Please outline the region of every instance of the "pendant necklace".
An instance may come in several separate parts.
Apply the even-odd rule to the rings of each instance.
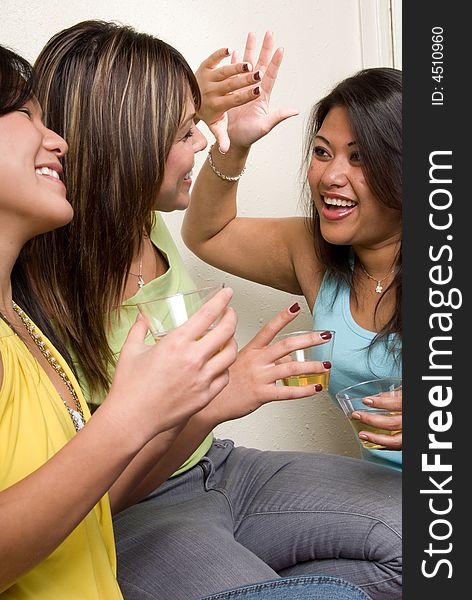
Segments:
[[[138,272],[137,274],[130,271],[127,273],[130,275],[137,277],[137,284],[140,290],[144,287],[145,283],[142,274],[143,257],[144,253],[144,247],[143,249],[138,268]],[[149,239],[149,237],[147,234],[143,234],[144,239]]]
[[[372,280],[376,282],[375,292],[379,294],[381,294],[384,288],[381,284],[388,277],[394,272],[393,268],[383,277],[379,279],[376,278],[370,275],[366,270],[360,261],[359,260],[359,264],[361,268],[367,277]]]
[[[138,272],[139,273],[133,273],[129,271],[129,275],[133,275],[133,276],[137,277],[137,284],[140,289],[142,289],[143,288],[145,284],[144,280],[142,276],[142,256],[139,263]]]

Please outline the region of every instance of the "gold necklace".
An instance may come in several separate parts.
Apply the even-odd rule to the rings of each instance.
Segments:
[[[144,287],[145,283],[142,274],[143,257],[144,253],[144,247],[143,249],[138,268],[138,272],[137,274],[130,271],[127,273],[138,278],[137,283],[138,287],[141,289]],[[149,237],[145,232],[143,235],[144,240],[145,239],[149,239]]]
[[[145,284],[144,280],[142,276],[142,261],[143,263],[142,256],[139,263],[139,267],[138,274],[133,273],[129,271],[129,275],[132,275],[138,278],[137,283],[138,287],[141,289],[143,288]]]
[[[382,278],[378,279],[370,275],[365,269],[361,262],[359,260],[359,264],[361,268],[367,277],[377,283],[375,290],[376,293],[381,294],[383,290],[383,286],[380,284],[395,271],[394,270],[393,268]]]
[[[67,387],[74,401],[77,410],[70,408],[62,396],[59,394],[70,416],[76,430],[79,431],[85,424],[85,419],[81,405],[74,388],[67,375],[59,363],[54,357],[39,333],[35,325],[22,309],[12,300],[13,310],[17,313],[31,338],[40,351]],[[15,331],[4,315],[0,313],[5,322]]]

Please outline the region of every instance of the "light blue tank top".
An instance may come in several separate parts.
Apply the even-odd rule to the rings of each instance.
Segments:
[[[343,388],[360,382],[382,377],[392,376],[401,377],[402,372],[401,365],[392,352],[388,347],[394,338],[390,336],[387,345],[382,342],[376,343],[369,353],[368,347],[376,334],[359,326],[353,319],[350,308],[350,291],[348,286],[343,283],[336,296],[336,282],[325,273],[313,310],[313,319],[314,329],[332,330],[336,332],[329,386],[330,396],[337,405],[335,394]],[[401,470],[402,458],[402,451],[367,449],[361,448],[363,457]]]

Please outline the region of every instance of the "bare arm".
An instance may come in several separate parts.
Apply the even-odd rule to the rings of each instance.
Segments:
[[[192,251],[205,261],[221,269],[251,280],[296,294],[302,294],[303,288],[297,274],[296,262],[308,252],[312,254],[312,244],[303,218],[268,219],[238,218],[236,205],[238,182],[223,180],[214,173],[207,160],[203,166],[194,185],[191,203],[186,212],[182,229],[182,235],[185,242]],[[297,111],[287,109],[270,113],[269,108],[270,95],[282,60],[283,52],[279,48],[272,56],[273,40],[272,35],[267,33],[255,67],[262,75],[258,94],[254,101],[229,111],[228,115],[231,144],[229,151],[223,156],[215,147],[212,151],[212,159],[216,169],[228,176],[237,176],[244,168],[251,144],[265,135],[281,121],[295,115]],[[244,60],[254,64],[255,36],[249,33],[246,45]]]
[[[294,255],[304,239],[309,244],[308,234],[303,218],[272,219],[268,218],[243,218],[237,216],[237,182],[228,182],[220,179],[212,171],[209,164],[205,162],[194,185],[190,206],[187,208],[182,227],[182,237],[187,246],[204,261],[218,268],[244,278],[294,294],[302,294],[302,290],[296,274]],[[231,175],[240,172],[245,163],[245,152],[237,149],[233,143],[228,153],[223,157],[213,148],[214,162],[218,169],[226,174]]]

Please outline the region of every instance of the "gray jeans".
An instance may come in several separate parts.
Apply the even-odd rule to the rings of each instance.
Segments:
[[[362,588],[375,600],[401,599],[401,474],[391,469],[362,460],[326,454],[262,451],[234,446],[230,440],[216,440],[208,453],[196,467],[178,477],[169,480],[143,501],[118,514],[114,519],[118,561],[118,580],[126,600],[191,600],[247,584],[274,579],[278,576],[325,575],[340,577]]]

